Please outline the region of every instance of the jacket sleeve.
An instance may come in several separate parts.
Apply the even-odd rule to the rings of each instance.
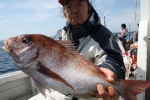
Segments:
[[[97,41],[103,52],[100,56],[99,54],[94,54],[96,55],[95,58],[96,61],[99,67],[102,67],[107,68],[111,70],[116,74],[116,78],[119,79],[125,79],[125,68],[124,64],[121,50],[116,40],[116,37],[113,35],[112,34],[110,31],[106,30],[104,33],[104,35],[101,35],[99,39]],[[97,37],[99,37],[98,35]]]

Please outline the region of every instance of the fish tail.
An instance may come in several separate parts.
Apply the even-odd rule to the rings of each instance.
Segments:
[[[122,85],[121,84],[122,88],[122,89],[120,93],[119,93],[124,99],[125,100],[137,100],[137,99],[136,95],[141,93],[145,91],[145,89],[149,88],[150,86],[150,81],[146,81],[136,80],[120,80]]]

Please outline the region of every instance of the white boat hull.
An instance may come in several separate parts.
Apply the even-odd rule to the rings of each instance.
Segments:
[[[29,76],[25,74],[21,71],[17,71],[12,73],[1,75],[0,76],[0,100],[27,100],[33,96],[38,93],[36,90],[34,85],[33,82]]]

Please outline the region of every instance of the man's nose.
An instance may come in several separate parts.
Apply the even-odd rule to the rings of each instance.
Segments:
[[[76,5],[75,5],[73,6],[72,7],[72,11],[73,13],[78,12],[78,9]]]
[[[76,6],[74,6],[73,5],[72,10],[73,13],[78,12],[78,10]]]

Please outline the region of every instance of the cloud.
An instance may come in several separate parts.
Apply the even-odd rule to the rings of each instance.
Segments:
[[[2,15],[0,15],[0,19],[3,18],[5,17]]]
[[[6,26],[11,24],[15,22],[15,19],[11,18],[6,18],[8,19],[4,19],[0,21],[0,25],[2,26]]]
[[[4,4],[0,3],[0,8],[4,8],[6,6]]]
[[[3,23],[6,23],[10,21],[10,17],[9,19],[10,15],[12,20],[11,22],[19,21],[19,19],[22,23],[26,23],[26,21],[35,22],[43,21],[48,19],[52,19],[50,18],[55,17],[59,15],[61,10],[60,8],[60,4],[54,0],[21,0],[17,2],[12,2],[11,5],[10,5],[6,3],[7,5],[5,6],[5,10],[7,9],[7,11],[2,13],[5,14],[5,19],[3,19],[4,20],[0,22],[1,25],[7,25]],[[4,16],[2,16],[2,14],[1,13],[0,18],[2,17],[4,18]],[[2,6],[4,7],[1,3],[0,6],[1,4],[1,8]],[[8,11],[8,8],[10,10]],[[11,13],[7,13],[9,12],[10,12]],[[10,24],[12,23],[7,23]]]
[[[61,6],[57,0],[8,0],[11,2],[9,2],[6,0],[2,0],[0,3],[0,24],[1,28],[0,32],[4,34],[6,34],[5,37],[12,36],[16,34],[22,33],[31,33],[29,32],[36,33],[42,33],[50,35],[53,33],[54,34],[57,29],[62,28],[63,25],[65,25],[65,21],[66,21],[63,17],[62,19]],[[132,29],[130,30],[133,30],[134,24],[134,16],[133,18],[131,13],[134,13],[134,0],[131,3],[131,0],[113,0],[111,1],[113,1],[113,8],[110,10],[106,16],[106,25],[108,29],[109,29],[113,32],[117,32],[121,31],[120,25],[125,22],[128,28],[128,23],[126,19],[126,15],[127,13],[127,17],[132,21]],[[111,3],[109,3],[111,0],[97,0],[98,1],[99,1],[99,4],[97,4],[97,8],[100,12],[105,13],[109,8]],[[140,8],[138,5],[137,14],[137,24],[140,20]],[[102,14],[99,14],[101,18],[101,23],[104,24],[104,19]],[[94,6],[94,4],[95,0],[91,0]]]
[[[31,0],[33,1],[29,0],[26,0],[26,1],[18,3],[15,3],[14,7],[17,8],[21,9],[20,8],[28,9],[41,10],[46,10],[56,8],[60,5],[57,3],[55,2],[57,1],[51,0],[52,1],[48,0]]]
[[[33,22],[37,21],[35,22],[42,21],[49,19],[52,19],[50,18],[54,16],[58,13],[55,12],[51,14],[52,13],[46,12],[45,11],[43,12],[39,13],[41,12],[34,13],[30,15],[28,15],[30,16],[24,19],[26,21],[35,21]]]

